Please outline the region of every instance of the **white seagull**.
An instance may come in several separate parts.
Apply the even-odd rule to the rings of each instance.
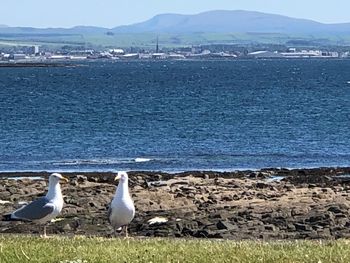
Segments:
[[[113,199],[110,205],[108,212],[108,217],[109,221],[114,229],[115,235],[119,229],[124,228],[125,232],[125,236],[128,237],[127,226],[132,220],[135,214],[135,209],[133,201],[129,193],[128,184],[128,176],[126,172],[118,172],[117,176],[115,177],[115,181],[120,180]]]
[[[4,216],[4,220],[11,221],[31,221],[40,224],[44,224],[44,233],[43,237],[47,237],[46,232],[46,223],[50,222],[54,218],[61,212],[64,203],[60,185],[59,181],[63,180],[67,182],[69,180],[58,173],[54,173],[49,176],[49,180],[48,191],[45,197],[42,197],[18,209],[10,214]]]

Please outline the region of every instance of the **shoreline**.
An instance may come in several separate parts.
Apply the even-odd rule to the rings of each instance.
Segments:
[[[307,168],[271,168],[253,169],[231,170],[198,170],[176,171],[172,172],[159,170],[126,170],[130,175],[139,174],[141,173],[148,176],[159,175],[166,178],[181,177],[191,175],[196,177],[200,177],[206,174],[217,177],[228,178],[252,177],[256,173],[261,178],[266,178],[276,176],[280,177],[309,176],[327,176],[331,177],[348,175],[350,179],[350,166],[345,166],[343,167],[329,167]],[[0,171],[0,178],[10,177],[47,177],[54,172],[58,172],[72,177],[76,175],[84,175],[89,177],[114,175],[118,171],[66,171],[53,170],[51,171]]]
[[[136,215],[129,227],[131,236],[149,237],[210,238],[241,240],[249,239],[258,240],[332,239],[350,238],[350,167],[341,168],[294,169],[294,170],[272,168],[255,171],[220,172],[199,171],[174,174],[158,172],[129,172],[129,185],[136,209]],[[112,232],[107,217],[108,206],[112,199],[115,191],[114,173],[64,173],[65,176],[70,178],[70,183],[62,185],[65,205],[57,220],[48,226],[48,234],[99,236],[110,237]],[[49,173],[32,173],[0,173],[0,216],[12,211],[23,202],[28,202],[44,194],[47,188],[47,177]],[[0,221],[0,233],[40,233],[41,227],[32,223]],[[151,223],[154,218],[162,218],[162,222]],[[14,181],[11,177],[21,177]],[[278,180],[270,180],[279,176]],[[32,177],[32,180],[22,177]]]

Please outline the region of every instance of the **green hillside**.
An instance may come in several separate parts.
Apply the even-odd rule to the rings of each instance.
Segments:
[[[153,48],[155,45],[157,36],[158,36],[161,47],[175,47],[195,45],[218,44],[237,44],[241,45],[254,44],[269,44],[292,45],[297,45],[302,42],[302,45],[319,46],[335,45],[336,46],[346,46],[350,45],[350,36],[335,36],[326,34],[312,35],[303,35],[299,34],[291,35],[276,33],[212,33],[200,32],[198,33],[163,33],[159,34],[151,33],[127,33],[109,34],[103,33],[69,34],[65,35],[57,34],[44,35],[20,34],[8,34],[5,36],[0,35],[0,45],[30,45],[53,46],[83,46],[93,48],[124,47],[136,47]]]

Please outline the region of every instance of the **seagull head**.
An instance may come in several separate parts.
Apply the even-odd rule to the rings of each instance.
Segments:
[[[114,180],[116,181],[119,180],[122,182],[124,182],[128,180],[128,175],[125,171],[121,171],[117,173],[117,175]]]
[[[49,177],[49,181],[55,182],[59,182],[61,180],[67,182],[69,181],[68,178],[64,177],[59,173],[52,173]]]

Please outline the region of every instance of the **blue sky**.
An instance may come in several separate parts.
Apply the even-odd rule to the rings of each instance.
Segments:
[[[0,24],[4,24],[12,26],[55,27],[71,27],[77,25],[91,25],[111,28],[120,25],[129,24],[143,21],[148,19],[157,14],[164,13],[170,13],[193,14],[205,11],[221,9],[230,10],[250,10],[285,15],[293,17],[310,19],[326,23],[350,22],[350,0],[241,0],[128,0],[124,1],[112,0],[1,0],[0,7],[1,11],[0,20]]]

